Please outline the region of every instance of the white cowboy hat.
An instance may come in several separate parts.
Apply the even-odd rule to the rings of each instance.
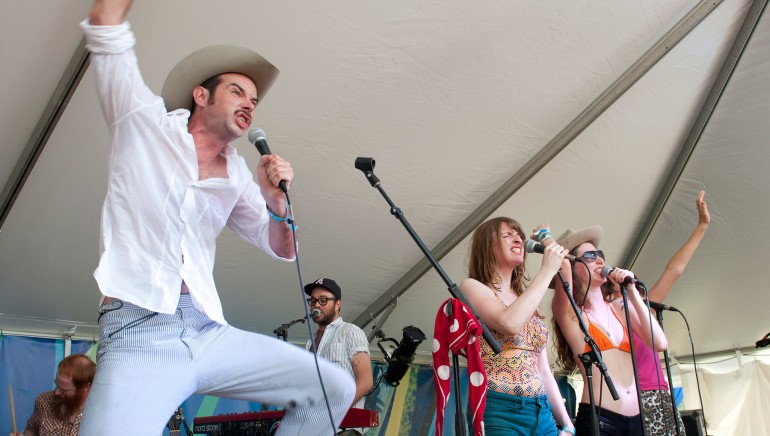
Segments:
[[[557,238],[556,242],[570,252],[576,247],[585,242],[589,242],[598,248],[603,235],[603,227],[598,225],[594,225],[578,231],[572,229],[568,229],[561,235]],[[549,284],[549,288],[554,289],[557,278],[553,278]]]
[[[561,245],[569,251],[571,251],[582,243],[589,242],[598,248],[603,235],[603,227],[598,225],[594,225],[578,231],[571,229],[569,229],[557,238],[556,242]]]
[[[268,61],[253,50],[242,47],[230,45],[215,45],[200,49],[190,54],[178,62],[169,73],[162,88],[161,95],[165,102],[167,112],[182,108],[190,109],[193,89],[208,79],[219,74],[228,73],[238,73],[247,76],[255,83],[258,94],[258,100],[262,101],[280,71]]]

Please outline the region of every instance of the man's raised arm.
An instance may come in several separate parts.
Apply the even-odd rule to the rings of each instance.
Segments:
[[[122,24],[124,20],[133,0],[96,0],[90,11],[90,25],[102,25],[106,26]]]

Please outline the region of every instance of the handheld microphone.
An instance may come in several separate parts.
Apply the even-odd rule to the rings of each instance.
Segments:
[[[316,308],[314,308],[311,312],[311,317],[314,318],[315,318],[321,315],[321,313],[320,309]]]
[[[543,245],[530,239],[527,239],[524,244],[526,253],[531,253],[535,252],[536,253],[543,254],[545,249]],[[576,261],[576,256],[570,254],[566,254],[565,258],[572,261]]]
[[[254,145],[262,156],[272,154],[266,141],[266,134],[262,129],[256,128],[250,130],[248,134],[248,141]],[[285,194],[287,191],[285,181],[281,180],[279,183],[279,187]]]
[[[601,273],[605,278],[609,278],[609,276],[615,268],[611,266],[607,265],[607,266],[603,267],[601,271]],[[636,278],[628,277],[626,277],[622,283],[623,284],[630,284],[628,283],[639,284],[644,285],[641,281]],[[651,305],[652,307],[652,303],[651,301]],[[654,304],[658,304],[660,303],[656,303]]]
[[[677,308],[665,304],[652,301],[649,301],[649,307],[657,311],[667,310],[680,312]]]

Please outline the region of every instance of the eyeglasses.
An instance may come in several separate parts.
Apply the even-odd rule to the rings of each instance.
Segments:
[[[330,301],[335,301],[336,299],[337,298],[321,297],[317,299],[313,298],[309,298],[306,300],[309,306],[314,306],[317,302],[321,307],[326,306],[326,304]]]
[[[594,250],[590,251],[587,251],[583,253],[580,257],[584,262],[588,263],[592,263],[596,262],[597,258],[602,258],[600,259],[605,260],[605,258],[604,254],[602,250],[598,250],[592,251]]]

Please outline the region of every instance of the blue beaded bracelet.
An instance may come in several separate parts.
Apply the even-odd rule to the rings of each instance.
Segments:
[[[546,229],[542,229],[538,234],[537,239],[538,237],[538,242],[542,243],[545,239],[550,238],[548,237],[552,238],[552,234]]]
[[[287,202],[285,212],[287,216],[283,217],[277,216],[269,207],[266,203],[266,208],[269,215],[272,220],[279,222],[287,222],[292,230],[295,230],[296,228],[294,225],[293,221],[290,216],[290,212],[289,207]]]
[[[285,210],[286,216],[284,217],[280,217],[275,214],[269,207],[266,203],[266,209],[269,215],[274,221],[281,222],[287,222],[290,220],[289,215],[289,208],[287,203],[286,205],[286,212]]]
[[[560,430],[560,432],[567,432],[573,434],[571,435],[576,435],[576,428],[574,427],[562,427]]]

